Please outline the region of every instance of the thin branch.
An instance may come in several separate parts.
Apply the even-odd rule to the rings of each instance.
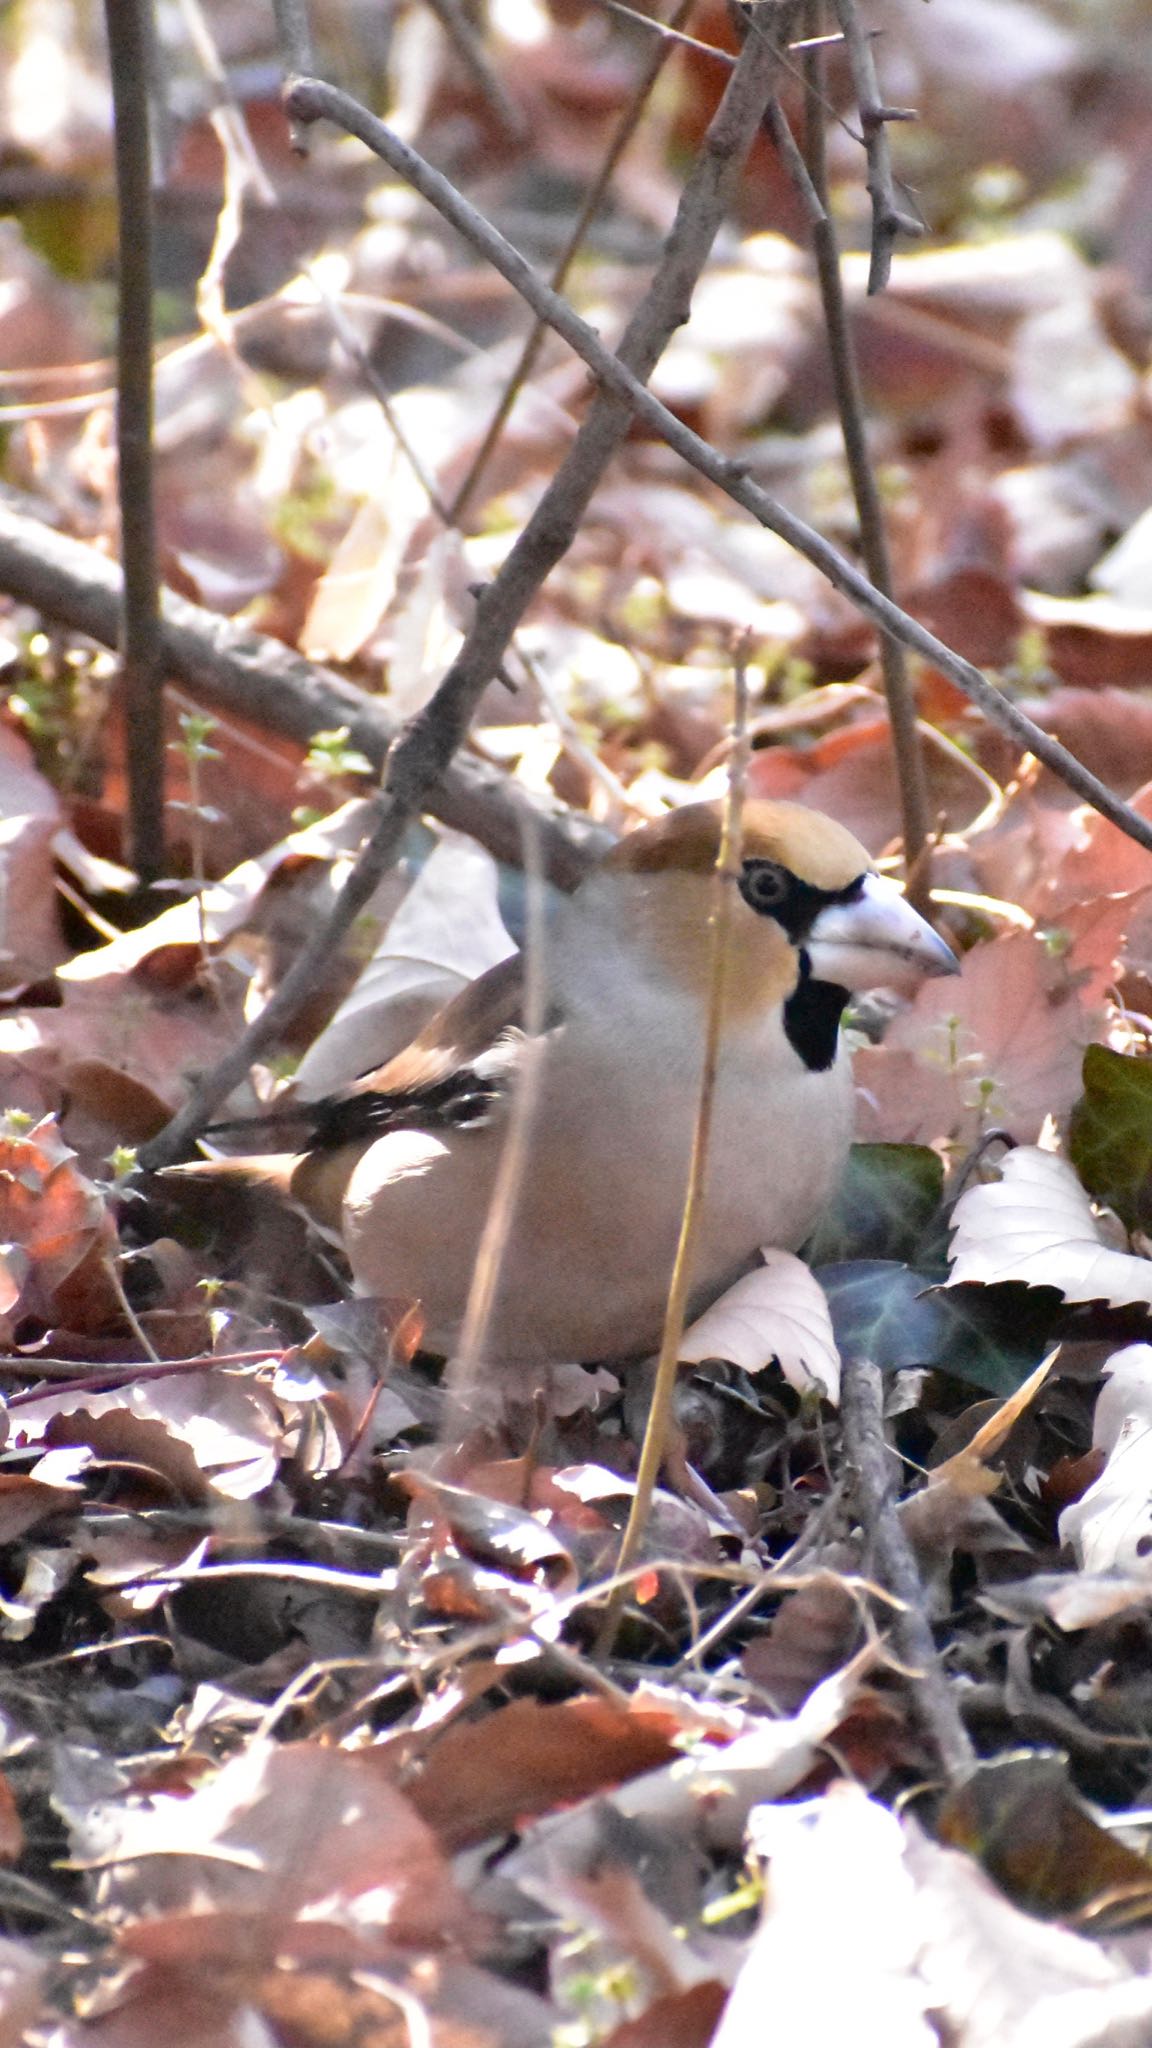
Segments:
[[[282,65],[285,76],[310,75],[315,67],[307,0],[272,0],[281,54]],[[290,125],[290,145],[298,155],[307,156],[309,148],[307,124],[293,121]]]
[[[129,796],[129,858],[143,883],[155,881],[164,871],[164,722],[153,472],[153,250],[150,119],[150,11],[146,0],[106,0],[105,9],[114,113],[118,225],[117,428],[121,558],[125,575],[121,648]]]
[[[308,661],[284,644],[164,589],[161,640],[164,671],[215,711],[252,722],[307,749],[316,733],[347,725],[351,743],[380,768],[396,735],[396,723],[381,703],[335,672]],[[561,889],[575,888],[594,858],[612,843],[609,833],[576,814],[564,812],[474,756],[462,754],[427,796],[426,807],[446,824],[477,837],[498,859],[519,860],[523,812],[530,809],[537,825],[546,873]],[[116,565],[94,549],[13,510],[0,499],[0,590],[108,648],[117,646],[121,576]]]
[[[670,52],[667,43],[658,43],[650,54],[620,120],[596,176],[586,194],[581,210],[550,279],[552,291],[562,293],[573,263],[598,212],[620,160],[632,138],[657,79]],[[537,316],[480,445],[457,492],[447,516],[449,525],[460,526],[486,467],[506,425],[518,395],[531,374],[548,330],[548,322]],[[680,0],[667,33],[674,37],[679,26],[689,18],[696,0]]]
[[[668,24],[637,11],[620,0],[601,0],[608,12],[654,35],[663,42],[691,49],[697,53],[720,62],[728,69],[733,69],[737,60],[734,52],[714,45],[685,33],[674,24]]]
[[[427,0],[440,25],[507,137],[518,146],[526,143],[530,132],[525,116],[510,94],[491,63],[480,37],[459,0]]]
[[[745,160],[755,140],[776,70],[776,49],[762,38],[750,36],[730,77],[683,190],[676,218],[647,294],[628,325],[617,358],[631,385],[640,390],[675,329],[687,320],[692,293],[728,207]],[[570,545],[603,474],[630,430],[632,408],[613,390],[602,390],[595,398],[574,443],[498,573],[478,601],[474,622],[461,650],[439,686],[436,700],[448,706],[471,705],[491,678],[532,598]],[[444,201],[474,224],[479,218],[453,187],[349,95],[313,79],[290,84],[286,96],[290,112],[303,119],[328,118],[366,143],[444,210]],[[544,295],[539,311],[565,304],[502,239],[480,224],[515,267],[515,282]],[[419,759],[421,723],[405,737],[413,766]]]
[[[860,116],[868,165],[868,188],[874,209],[868,294],[879,293],[888,283],[894,242],[901,233],[919,238],[924,232],[923,222],[898,204],[886,126],[891,121],[917,119],[914,110],[886,106],[881,99],[871,41],[860,26],[854,0],[833,0],[847,49]]]
[[[861,548],[872,584],[886,596],[893,596],[893,581],[883,508],[868,445],[863,394],[853,334],[846,303],[836,231],[829,211],[823,102],[823,52],[814,48],[804,55],[806,152],[802,157],[780,103],[774,100],[766,117],[769,131],[808,216],[820,290],[828,351],[847,465],[859,523]],[[931,826],[929,792],[913,694],[902,644],[890,633],[880,632],[879,649],[901,808],[905,873],[916,908],[927,910],[927,879],[923,863]]]
[[[292,86],[289,96],[304,119],[331,118],[345,126],[350,111],[355,124],[349,129],[415,189],[477,250],[572,347],[605,387],[675,453],[818,568],[861,611],[952,680],[993,725],[1030,752],[1080,797],[1146,849],[1152,852],[1152,826],[960,656],[879,590],[829,542],[749,478],[745,463],[727,459],[685,425],[644,386],[621,355],[612,354],[592,328],[538,277],[524,257],[441,176],[397,135],[343,94],[317,80],[306,80]],[[456,664],[491,659],[493,642],[502,650],[513,627],[502,632],[495,607],[479,618]],[[749,38],[744,50],[758,46],[760,38]],[[564,550],[557,541],[555,559]]]
[[[728,791],[712,886],[707,1004],[702,1065],[685,1196],[650,1407],[628,1518],[614,1570],[616,1582],[607,1601],[597,1639],[596,1656],[606,1660],[611,1654],[629,1588],[626,1577],[637,1561],[649,1518],[655,1488],[664,1460],[673,1410],[680,1353],[703,1218],[708,1157],[730,955],[731,909],[740,870],[742,813],[749,748],[747,737],[747,674],[742,652],[735,665],[735,695]]]
[[[950,1779],[965,1776],[976,1759],[954,1695],[942,1671],[927,1616],[924,1590],[914,1556],[899,1518],[894,1498],[894,1455],[883,1434],[883,1382],[878,1368],[868,1360],[845,1363],[842,1391],[842,1414],[845,1448],[854,1477],[857,1508],[877,1574],[886,1591],[902,1604],[892,1612],[889,1624],[900,1660],[908,1674],[914,1708]]]

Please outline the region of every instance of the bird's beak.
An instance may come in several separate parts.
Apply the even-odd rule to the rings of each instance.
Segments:
[[[957,973],[960,965],[951,949],[907,902],[896,884],[885,876],[866,875],[860,896],[850,902],[830,905],[818,914],[805,941],[814,978],[857,992],[879,986],[905,988],[925,977]]]

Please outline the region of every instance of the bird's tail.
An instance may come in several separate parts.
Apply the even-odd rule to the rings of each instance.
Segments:
[[[293,1172],[299,1164],[299,1155],[292,1153],[256,1155],[224,1156],[169,1166],[160,1170],[160,1176],[166,1178],[190,1178],[240,1181],[246,1185],[270,1187],[285,1195],[289,1194]]]

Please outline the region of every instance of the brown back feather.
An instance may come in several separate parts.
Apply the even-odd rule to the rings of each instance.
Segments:
[[[523,956],[515,954],[491,967],[461,991],[430,1019],[411,1043],[383,1065],[357,1080],[347,1094],[409,1095],[442,1084],[481,1055],[503,1031],[520,1027],[523,1020]]]

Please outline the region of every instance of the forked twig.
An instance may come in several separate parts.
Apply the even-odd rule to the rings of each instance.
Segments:
[[[923,222],[898,203],[887,133],[888,123],[916,119],[914,110],[887,106],[881,97],[870,39],[860,26],[854,0],[833,0],[848,54],[868,162],[868,187],[874,212],[868,294],[882,291],[888,282],[894,243],[899,234],[920,237],[924,231]]]

